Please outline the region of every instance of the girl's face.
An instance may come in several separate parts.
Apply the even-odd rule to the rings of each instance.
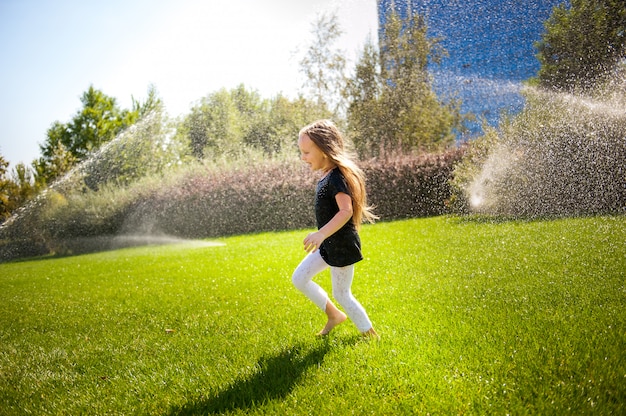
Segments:
[[[310,138],[307,134],[299,135],[298,144],[301,154],[301,159],[310,166],[313,171],[320,170],[328,170],[332,167],[332,163],[321,150]]]

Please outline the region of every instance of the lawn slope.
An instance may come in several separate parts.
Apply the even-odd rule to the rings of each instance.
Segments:
[[[626,412],[626,218],[605,217],[526,222],[491,222],[475,218],[437,217],[364,226],[362,232],[365,260],[357,265],[353,292],[366,308],[382,338],[379,342],[363,341],[350,321],[337,328],[328,338],[316,339],[313,334],[324,325],[323,314],[290,285],[291,272],[303,256],[301,242],[308,230],[232,237],[220,240],[225,246],[207,247],[198,244],[140,247],[80,256],[0,264],[0,414],[36,414],[426,414],[622,414]],[[330,292],[328,272],[317,279]]]

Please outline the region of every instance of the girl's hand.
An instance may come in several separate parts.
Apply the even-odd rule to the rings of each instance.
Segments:
[[[318,231],[309,234],[304,240],[304,250],[308,253],[312,252],[319,248],[326,237],[323,233]]]

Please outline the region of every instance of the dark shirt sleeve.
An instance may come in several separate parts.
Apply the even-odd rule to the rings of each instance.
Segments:
[[[348,187],[344,177],[336,170],[332,172],[329,181],[330,193],[334,199],[338,193],[344,193],[350,195]]]

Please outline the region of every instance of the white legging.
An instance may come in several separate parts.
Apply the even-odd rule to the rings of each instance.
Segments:
[[[343,308],[348,316],[354,323],[361,332],[365,332],[372,328],[372,324],[365,310],[361,305],[354,297],[351,292],[351,286],[354,274],[354,265],[343,267],[338,267],[330,266],[322,259],[318,249],[305,257],[295,270],[292,277],[292,281],[295,287],[301,291],[324,312],[329,299],[328,295],[319,285],[312,281],[313,277],[327,268],[330,267],[333,296]]]

